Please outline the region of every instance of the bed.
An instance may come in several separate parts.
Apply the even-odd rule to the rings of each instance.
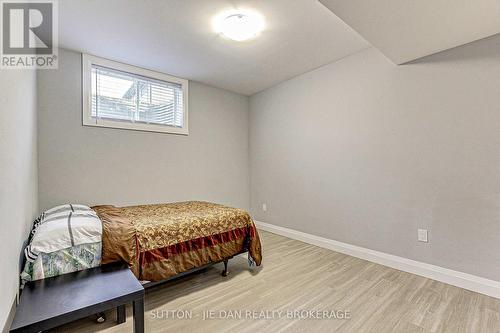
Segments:
[[[191,201],[176,203],[117,207],[109,205],[95,206],[91,208],[81,205],[62,205],[45,212],[35,221],[28,245],[25,251],[27,261],[24,271],[21,275],[23,281],[39,279],[119,261],[127,263],[137,278],[144,282],[154,282],[163,281],[182,273],[214,263],[225,261],[227,271],[227,259],[247,251],[250,265],[261,265],[262,253],[259,235],[249,214],[243,210],[209,202]]]

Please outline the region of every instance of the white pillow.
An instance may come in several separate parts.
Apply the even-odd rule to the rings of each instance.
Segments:
[[[70,204],[55,207],[44,212],[41,216],[39,223],[34,229],[31,241],[26,250],[26,256],[28,261],[34,261],[39,253],[50,253],[83,244],[101,242],[102,238],[102,224],[96,213],[87,206]]]

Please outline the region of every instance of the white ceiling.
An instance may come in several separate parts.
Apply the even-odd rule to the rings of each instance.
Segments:
[[[155,70],[248,95],[256,93],[280,82],[368,47],[367,43],[355,32],[316,0],[164,0],[80,0],[78,1],[59,1],[59,46]],[[267,27],[260,37],[246,42],[237,42],[225,39],[212,30],[212,18],[220,12],[232,8],[256,10],[264,16]]]
[[[496,34],[500,32],[500,0],[319,0],[326,6],[358,32],[369,42],[395,63],[400,64],[407,62],[438,52]]]

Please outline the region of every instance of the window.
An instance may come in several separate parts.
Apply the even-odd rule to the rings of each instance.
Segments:
[[[188,135],[188,81],[168,75],[112,61],[88,55],[83,55],[83,125],[171,133]]]

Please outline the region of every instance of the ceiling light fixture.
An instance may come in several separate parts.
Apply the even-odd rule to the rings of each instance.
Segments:
[[[245,41],[256,37],[264,30],[265,26],[264,21],[261,15],[257,13],[248,11],[238,11],[240,12],[224,13],[218,16],[214,21],[214,25],[216,32],[220,33],[227,38],[237,41]]]

